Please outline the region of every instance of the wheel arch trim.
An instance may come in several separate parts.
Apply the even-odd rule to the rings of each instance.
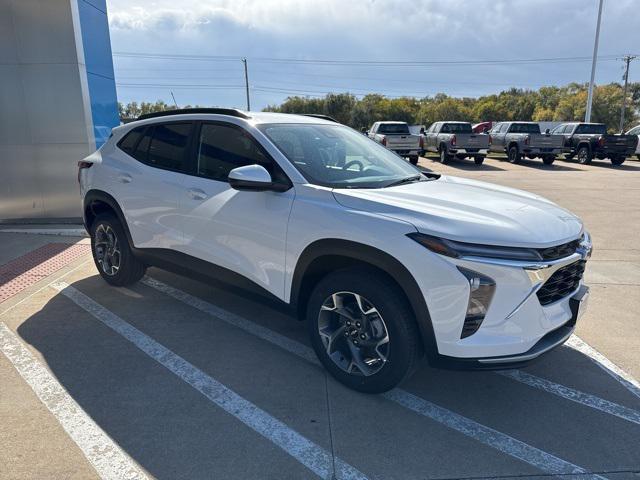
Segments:
[[[133,242],[126,219],[122,210],[115,198],[106,192],[102,191],[103,190],[92,189],[85,194],[83,202],[83,220],[85,227],[89,233],[90,227],[87,222],[86,213],[88,208],[91,208],[92,202],[101,202],[106,204],[113,210],[122,226],[122,227],[125,232],[129,245],[133,250],[134,246]]]
[[[438,356],[437,344],[427,304],[418,284],[413,276],[405,266],[395,257],[375,247],[350,240],[338,239],[322,239],[309,244],[299,256],[292,278],[291,285],[290,304],[297,309],[302,306],[305,294],[303,290],[304,280],[310,266],[316,261],[324,257],[343,257],[372,266],[384,272],[397,283],[405,295],[414,313],[420,331],[425,352],[430,361],[435,360]]]

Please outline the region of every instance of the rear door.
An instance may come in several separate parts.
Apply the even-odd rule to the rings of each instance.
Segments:
[[[125,217],[135,246],[141,248],[165,248],[172,249],[182,243],[182,231],[178,215],[179,199],[183,189],[182,182],[188,169],[188,154],[189,140],[193,126],[193,122],[169,122],[154,124],[138,129],[124,137],[118,146],[128,157],[127,161],[117,163],[116,168],[116,185],[117,199]]]
[[[284,192],[266,191],[262,192],[238,191],[231,188],[228,182],[228,172],[237,167],[256,164],[264,166],[270,173],[275,182],[289,183],[288,178],[266,151],[243,127],[226,122],[202,122],[197,127],[194,142],[194,174],[186,178],[180,198],[181,206],[180,213],[184,235],[183,252],[232,271],[251,280],[279,298],[284,298],[285,247],[287,224],[295,193],[293,187]]]

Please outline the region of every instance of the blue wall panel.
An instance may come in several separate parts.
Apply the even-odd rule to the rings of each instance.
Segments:
[[[97,149],[107,140],[112,128],[119,124],[116,90],[108,23],[105,0],[78,0],[78,5],[90,100],[96,145]]]

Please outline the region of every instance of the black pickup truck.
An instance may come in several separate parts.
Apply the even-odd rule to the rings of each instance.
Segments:
[[[638,135],[617,135],[607,134],[606,125],[598,123],[579,123],[575,122],[561,124],[554,128],[551,133],[565,136],[563,150],[567,159],[577,158],[578,162],[582,164],[589,164],[593,158],[602,159],[609,158],[613,165],[621,165],[627,157],[634,154],[638,141]]]

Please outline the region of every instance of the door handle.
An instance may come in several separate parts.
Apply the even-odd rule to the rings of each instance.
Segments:
[[[119,181],[122,183],[129,183],[133,180],[132,179],[131,175],[124,173],[118,176]]]
[[[204,200],[209,197],[208,196],[203,190],[196,188],[192,188],[188,190],[188,193],[189,197],[195,200]]]

